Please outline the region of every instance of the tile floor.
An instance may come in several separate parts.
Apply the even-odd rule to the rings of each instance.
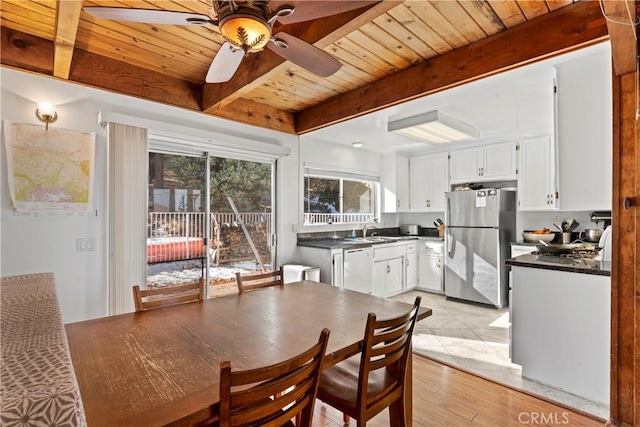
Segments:
[[[460,367],[483,376],[548,398],[609,420],[609,407],[521,377],[521,367],[510,363],[509,358],[509,314],[507,309],[498,310],[494,308],[448,300],[442,295],[414,291],[393,297],[411,304],[417,295],[422,295],[422,305],[433,309],[432,316],[416,324],[413,340],[414,352]]]

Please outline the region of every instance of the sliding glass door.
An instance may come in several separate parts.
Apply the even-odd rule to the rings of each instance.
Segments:
[[[207,156],[192,156],[149,152],[149,179],[147,237],[147,288],[153,288],[173,286],[205,279],[208,253],[206,221],[207,209]]]
[[[155,152],[149,152],[149,194],[147,248],[147,287],[152,288],[171,286],[206,279],[208,296],[218,296],[236,292],[235,273],[248,274],[270,271],[275,263],[274,191],[275,162],[227,158],[205,154],[197,155]]]
[[[218,268],[211,269],[210,294],[214,296],[236,291],[235,273],[248,274],[270,271],[275,262],[274,209],[274,173],[275,167],[272,162],[262,162],[216,157],[211,157],[210,161],[212,226],[215,257],[213,261]]]

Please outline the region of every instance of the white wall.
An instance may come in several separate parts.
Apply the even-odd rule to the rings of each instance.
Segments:
[[[258,141],[291,148],[291,156],[280,159],[279,166],[277,194],[281,221],[278,225],[280,263],[295,259],[296,238],[292,224],[297,224],[298,200],[292,194],[289,183],[298,181],[298,137],[244,125],[194,112],[71,84],[54,79],[2,68],[0,72],[1,100],[0,118],[14,122],[40,124],[35,115],[38,100],[57,103],[58,121],[51,125],[60,128],[96,133],[96,153],[94,203],[94,213],[81,216],[26,216],[17,214],[10,203],[6,169],[6,154],[4,143],[1,150],[0,179],[0,275],[5,276],[41,272],[54,272],[63,318],[66,323],[108,315],[107,247],[107,144],[105,131],[97,124],[98,111],[103,110],[200,129],[211,133],[213,140],[229,135],[252,141]],[[76,249],[76,238],[95,238],[96,244],[95,251],[79,253]]]

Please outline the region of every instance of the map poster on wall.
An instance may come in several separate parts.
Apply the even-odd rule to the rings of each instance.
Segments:
[[[18,212],[85,212],[91,210],[92,204],[95,139],[95,133],[88,133],[52,128],[45,130],[44,126],[24,124],[16,124],[5,121],[4,126],[5,145],[7,153],[7,170],[11,198],[15,207]]]

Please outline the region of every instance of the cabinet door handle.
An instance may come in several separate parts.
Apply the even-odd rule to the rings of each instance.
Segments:
[[[401,203],[400,204],[400,200],[398,200],[397,203],[397,208],[399,208]]]
[[[386,272],[389,273],[390,273],[391,269],[389,265],[387,265]]]

